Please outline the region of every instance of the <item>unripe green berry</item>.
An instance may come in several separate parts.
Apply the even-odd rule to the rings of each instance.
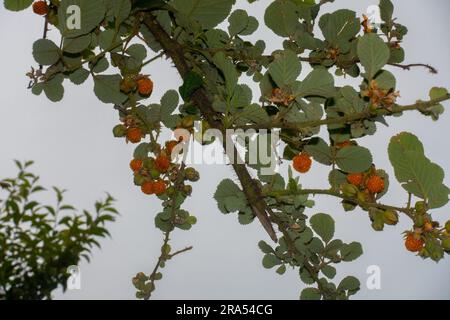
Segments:
[[[193,190],[192,188],[193,187],[189,185],[185,185],[183,188],[183,193],[185,196],[189,196],[191,195]]]
[[[389,225],[396,225],[398,222],[398,213],[392,210],[386,210],[383,214],[384,222]]]
[[[442,246],[445,251],[450,251],[450,237],[445,239],[442,242]]]
[[[344,196],[349,198],[353,198],[358,193],[358,189],[356,186],[349,184],[343,184],[342,187],[342,191]]]
[[[194,182],[198,181],[200,179],[200,175],[199,174],[195,169],[190,167],[191,168],[186,168],[185,172],[185,176],[187,180]]]
[[[446,228],[447,233],[450,233],[450,220],[448,220],[445,225],[445,230]]]
[[[114,137],[120,138],[121,137],[125,137],[126,135],[127,130],[125,126],[123,125],[118,125],[114,127],[113,130]]]

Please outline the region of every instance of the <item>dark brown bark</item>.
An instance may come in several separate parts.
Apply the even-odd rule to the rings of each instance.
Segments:
[[[277,242],[277,238],[272,224],[268,215],[269,209],[263,198],[261,190],[257,184],[253,180],[245,164],[235,160],[232,164],[232,166],[237,175],[247,199],[254,214],[259,220],[273,241]],[[144,21],[145,24],[166,53],[172,60],[172,61],[183,79],[191,69],[189,63],[184,54],[184,50],[179,43],[170,37],[151,13],[148,13]],[[220,115],[213,110],[210,98],[204,87],[198,89],[192,94],[191,99],[200,110],[203,116],[212,128],[220,130],[225,138],[225,129],[219,118]],[[236,152],[236,148],[233,148],[234,156],[230,155],[230,159],[235,159]],[[227,139],[223,139],[224,149],[227,150],[225,144]]]

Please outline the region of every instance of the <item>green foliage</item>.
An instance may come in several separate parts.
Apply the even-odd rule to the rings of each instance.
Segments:
[[[365,77],[368,79],[373,79],[377,72],[388,62],[390,55],[389,49],[384,41],[380,37],[375,34],[370,33],[365,35],[358,41],[358,45],[357,52],[360,60],[365,69]]]
[[[113,206],[115,200],[109,195],[102,201],[96,202],[94,214],[85,210],[80,213],[72,206],[64,202],[64,190],[53,188],[56,198],[55,205],[42,204],[36,199],[36,195],[46,190],[39,183],[39,177],[29,171],[32,162],[16,163],[19,170],[17,177],[0,180],[0,258],[2,262],[0,266],[0,299],[51,299],[51,293],[61,285],[65,290],[68,277],[67,268],[72,265],[76,265],[83,259],[89,261],[91,250],[95,247],[100,248],[99,239],[110,235],[105,226],[108,221],[114,222],[118,213]]]
[[[437,121],[444,110],[442,102],[450,98],[445,88],[431,88],[428,100],[405,106],[397,105],[397,80],[393,73],[384,69],[387,65],[408,69],[414,66],[423,66],[436,73],[435,68],[425,65],[401,65],[406,53],[401,45],[409,29],[397,22],[391,0],[380,0],[382,23],[377,31],[358,18],[362,14],[346,9],[341,9],[320,15],[320,9],[329,1],[297,0],[268,1],[264,16],[265,25],[284,40],[282,48],[268,53],[264,40],[251,41],[246,38],[258,29],[259,21],[244,10],[231,10],[236,0],[132,0],[63,0],[52,2],[48,16],[51,30],[60,31],[62,38],[61,47],[46,38],[35,41],[33,55],[39,67],[28,73],[32,92],[37,95],[44,93],[50,101],[63,99],[65,79],[79,86],[92,76],[94,92],[101,102],[114,104],[121,122],[113,128],[114,136],[136,144],[133,158],[142,160],[142,168],[134,172],[133,181],[138,187],[155,178],[162,179],[167,191],[159,195],[163,209],[155,217],[155,226],[165,234],[160,256],[152,274],[139,273],[132,279],[139,299],[149,299],[162,277],[160,270],[176,255],[191,249],[172,252],[169,242],[175,230],[189,230],[198,219],[180,207],[192,193],[192,187],[184,182],[199,180],[196,171],[193,180],[188,179],[184,164],[172,163],[163,174],[155,168],[155,158],[169,151],[159,140],[163,129],[183,128],[192,132],[194,120],[201,120],[203,129],[279,129],[284,153],[280,157],[272,148],[268,156],[275,163],[290,161],[301,153],[330,168],[328,189],[308,189],[300,185],[301,178],[290,169],[286,179],[279,174],[262,175],[263,159],[258,153],[262,145],[251,151],[251,142],[260,143],[266,136],[258,131],[255,138],[237,142],[248,150],[242,165],[234,166],[239,184],[227,178],[220,183],[214,195],[220,211],[225,214],[236,212],[240,224],[250,224],[257,215],[274,241],[278,230],[280,238],[273,247],[264,242],[258,244],[264,254],[263,265],[281,275],[290,267],[298,269],[300,279],[309,286],[300,293],[301,299],[347,299],[358,291],[361,283],[350,275],[337,284],[329,282],[337,276],[336,264],[357,259],[363,252],[361,244],[334,239],[335,222],[328,214],[309,215],[308,208],[314,207],[311,194],[334,196],[339,199],[345,211],[360,209],[367,214],[374,229],[380,231],[387,225],[396,225],[400,214],[412,219],[412,229],[424,244],[418,256],[439,261],[448,250],[448,236],[428,212],[448,203],[448,188],[443,184],[444,174],[441,168],[425,157],[422,144],[412,134],[402,133],[390,140],[389,155],[397,179],[409,195],[424,201],[421,205],[402,207],[382,204],[378,202],[388,191],[390,182],[387,173],[375,164],[370,150],[361,145],[359,139],[376,133],[378,123],[388,125],[387,118],[413,109]],[[154,87],[142,70],[160,57],[169,58],[182,77],[183,83],[177,90],[167,90],[159,103],[145,101]],[[73,4],[79,5],[82,13],[81,29],[70,30],[66,22],[72,17],[66,9]],[[16,11],[30,7],[31,1],[4,1],[5,8]],[[359,86],[339,86],[338,77],[358,78]],[[241,83],[244,78],[253,80],[262,92],[258,97],[249,85]],[[305,65],[312,70],[301,77]],[[266,144],[278,143],[267,138]],[[351,183],[349,173],[357,180]],[[129,136],[131,128],[137,135]]]
[[[449,191],[448,187],[443,184],[444,174],[443,169],[436,164],[431,162],[425,155],[423,146],[417,137],[410,133],[404,132],[392,138],[388,148],[389,158],[394,168],[396,177],[406,191],[426,201],[429,208],[438,208],[443,206],[448,203],[448,197]]]

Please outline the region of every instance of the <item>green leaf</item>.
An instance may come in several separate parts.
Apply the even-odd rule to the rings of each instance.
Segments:
[[[215,193],[214,198],[217,202],[219,208],[221,212],[226,214],[231,212],[242,211],[247,207],[247,203],[245,194],[241,190],[233,181],[229,179],[225,179],[219,184]]]
[[[209,29],[213,28],[226,19],[226,17],[230,14],[232,6],[236,0],[198,0],[194,1],[178,0],[173,0],[169,3],[174,7],[178,14],[182,14],[186,18],[198,21],[204,28]]]
[[[220,52],[215,55],[213,59],[215,64],[222,72],[224,76],[227,90],[227,94],[230,99],[234,94],[234,92],[238,82],[239,75],[233,63],[223,52]]]
[[[315,69],[301,82],[297,82],[294,88],[293,87],[293,92],[296,97],[315,96],[319,96],[327,98],[332,97],[336,95],[336,90],[334,86],[334,77],[324,68],[320,67]]]
[[[34,0],[4,0],[4,6],[7,10],[14,11],[21,11],[26,9],[29,7],[30,7]]]
[[[231,14],[228,20],[229,24],[228,30],[231,37],[238,35],[249,35],[256,31],[260,23],[253,17],[249,17],[246,11],[241,9],[238,9]]]
[[[89,71],[83,68],[80,68],[76,70],[69,75],[69,80],[73,83],[77,85],[79,85],[85,82],[89,76],[90,75]]]
[[[189,101],[191,96],[198,88],[202,87],[203,83],[202,77],[198,74],[192,71],[191,71],[185,75],[183,84],[179,89],[180,94],[184,101]]]
[[[392,2],[389,0],[380,0],[380,4],[379,4],[381,19],[386,22],[388,23],[391,22],[394,9]]]
[[[321,294],[319,290],[315,288],[306,288],[302,290],[300,297],[301,300],[320,300],[321,298]]]
[[[321,271],[324,275],[330,279],[333,279],[335,277],[336,273],[336,268],[333,267],[329,265],[325,265],[321,270]]]
[[[250,122],[257,123],[255,124],[262,123],[267,123],[271,120],[270,119],[267,113],[260,105],[256,104],[252,104],[242,109],[243,110],[234,114],[235,121],[238,125],[241,124],[246,124]]]
[[[258,244],[258,245],[262,252],[266,254],[273,253],[273,251],[274,251],[272,247],[265,242],[264,241],[260,241]]]
[[[289,0],[276,0],[271,3],[267,8],[265,12],[264,20],[266,25],[276,34],[282,37],[287,37],[294,34],[299,23],[299,18],[297,14],[297,6]]]
[[[331,165],[332,163],[332,154],[330,146],[321,138],[319,137],[315,137],[314,139],[313,137],[305,147],[305,151],[311,156],[318,162],[325,165]]]
[[[123,78],[119,75],[98,75],[94,77],[94,91],[99,100],[105,103],[122,104],[128,97],[120,91],[120,83]]]
[[[270,269],[277,265],[280,265],[281,263],[280,259],[273,254],[266,254],[263,259],[262,262],[263,266],[267,269]]]
[[[281,265],[278,269],[277,267],[276,273],[280,274],[278,275],[283,275],[286,271],[286,265],[282,264],[284,265]]]
[[[436,164],[431,162],[424,154],[423,145],[415,135],[406,132],[402,132],[391,139],[388,150],[389,158],[394,169],[395,175],[397,179],[405,190],[427,201],[430,208],[437,208],[445,205],[448,201],[448,195],[449,191],[448,187],[443,184],[444,176],[444,172],[442,168]]]
[[[64,38],[63,47],[63,51],[66,52],[74,54],[79,53],[83,51],[87,48],[88,48],[90,44],[92,39],[90,34],[89,34],[74,38]]]
[[[310,272],[309,272],[307,268],[303,267],[302,266],[299,270],[299,273],[301,281],[306,284],[313,284],[315,281],[313,277],[312,277]]]
[[[50,40],[46,39],[40,39],[35,41],[33,45],[33,56],[36,61],[37,62],[42,65],[52,65],[56,63],[60,58],[61,53],[59,47],[55,43]]]
[[[114,0],[113,2],[112,0],[113,6],[114,17],[116,18],[116,25],[120,25],[123,21],[127,19],[130,13],[131,9],[131,1],[129,0]]]
[[[336,162],[340,169],[348,173],[358,173],[363,172],[367,170],[371,167],[372,163],[372,156],[369,150],[366,148],[358,146],[350,146],[340,149],[336,156]]]
[[[62,0],[58,8],[58,17],[60,22],[58,26],[63,37],[67,37],[72,38],[89,33],[103,21],[106,11],[104,1],[100,0]],[[80,16],[77,18],[77,13],[67,9],[74,5],[79,7]],[[80,23],[80,28],[72,28],[72,25],[77,19]]]
[[[63,97],[64,93],[64,88],[62,84],[64,77],[60,74],[59,74],[55,76],[55,77],[48,81],[44,83],[43,88],[45,94],[50,101],[55,102],[61,101]]]
[[[176,126],[177,123],[179,119],[180,118],[176,115],[172,115],[172,114],[178,106],[179,100],[179,96],[176,90],[170,90],[165,93],[161,100],[161,119],[164,124],[165,125],[170,128]]]
[[[396,85],[396,81],[395,77],[391,72],[384,70],[382,70],[376,77],[375,79],[377,83],[379,88],[382,89],[388,90],[395,89]]]
[[[347,276],[341,281],[337,289],[339,290],[348,291],[354,292],[352,291],[358,291],[360,288],[360,281],[356,278],[352,276]]]
[[[310,223],[312,228],[326,243],[328,242],[333,238],[335,230],[335,223],[333,219],[330,215],[322,213],[318,213],[310,218]]]
[[[438,120],[440,116],[444,113],[445,109],[441,103],[435,105],[430,107],[425,111],[421,111],[423,114],[431,116],[431,117],[434,121]],[[430,99],[437,99],[442,97],[448,94],[448,92],[446,88],[440,87],[435,87],[431,88],[429,93]]]
[[[340,251],[342,259],[347,262],[356,260],[358,258],[363,254],[363,250],[361,244],[357,242],[353,242],[349,244],[343,244],[341,247]]]
[[[357,47],[357,53],[359,57],[361,63],[364,67],[366,72],[365,77],[370,80],[374,78],[375,74],[388,62],[390,55],[390,51],[388,47],[384,41],[377,35],[373,33],[368,33],[359,39]]]
[[[134,44],[127,48],[126,52],[133,58],[140,62],[142,62],[147,56],[147,50],[144,45],[140,44]]]
[[[353,11],[345,9],[341,9],[334,12],[325,14],[321,17],[319,21],[319,25],[325,38],[329,43],[333,45],[340,44],[344,44],[352,38],[356,36],[360,29],[360,20],[356,17],[356,13]]]
[[[268,70],[270,75],[274,81],[280,88],[288,86],[294,82],[300,74],[301,70],[301,65],[300,61],[295,53],[289,50],[284,50],[281,54],[277,54],[274,61],[270,64]]]

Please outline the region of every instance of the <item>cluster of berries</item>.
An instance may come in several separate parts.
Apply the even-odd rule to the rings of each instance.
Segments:
[[[122,123],[114,127],[113,131],[114,137],[126,137],[127,142],[130,142],[134,144],[139,143],[145,137],[146,133],[146,127],[144,123],[139,119],[136,116],[130,115],[121,118]]]
[[[155,158],[151,157],[143,159],[133,159],[130,163],[130,167],[134,173],[134,180],[136,185],[141,187],[143,194],[160,196],[165,194],[169,196],[175,191],[172,184],[176,181],[179,173],[179,168],[171,162],[171,155],[174,148],[179,142],[175,141],[167,141],[164,147]],[[186,168],[184,171],[184,179],[193,182],[200,180],[199,173],[193,168]],[[189,196],[192,192],[192,187],[188,185],[184,185],[182,191],[185,196]]]
[[[122,79],[120,87],[121,91],[127,94],[133,92],[137,91],[140,95],[145,96],[149,96],[153,93],[154,84],[152,80],[148,76],[142,75],[127,75]]]

